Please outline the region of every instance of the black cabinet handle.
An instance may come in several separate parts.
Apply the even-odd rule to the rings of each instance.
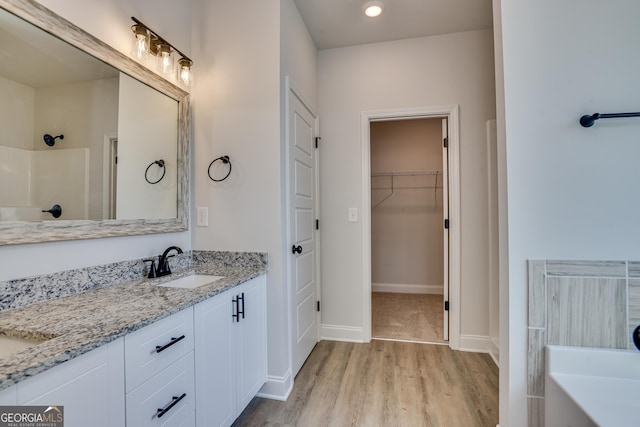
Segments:
[[[292,248],[292,253],[295,254],[297,253],[300,254],[302,253],[302,246],[298,245],[298,246],[293,245]]]
[[[235,304],[235,311],[233,306],[232,308],[232,318],[234,318],[236,322],[239,322],[239,301],[238,297],[232,299],[232,304]]]
[[[172,401],[166,407],[162,408],[158,408],[156,414],[158,418],[160,418],[164,415],[170,410],[180,401],[185,397],[186,397],[186,393],[184,393],[180,396],[172,396]]]
[[[238,315],[240,315],[241,313],[243,320],[245,317],[245,306],[244,301],[245,303],[244,293],[242,293],[241,296],[238,296],[237,299],[242,301],[242,308],[238,310]]]
[[[172,337],[170,342],[166,344],[163,346],[156,346],[156,352],[159,353],[165,350],[171,346],[184,339],[185,337],[185,335],[183,335],[177,338]]]
[[[640,325],[634,329],[634,330],[632,335],[634,344],[639,351],[640,349]]]

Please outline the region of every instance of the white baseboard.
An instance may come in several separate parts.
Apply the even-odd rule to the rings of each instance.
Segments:
[[[341,341],[362,343],[364,342],[363,335],[363,331],[361,327],[349,327],[334,325],[321,324],[320,333],[322,341],[323,340]]]
[[[499,361],[499,342],[497,338],[491,338],[490,341],[490,354],[495,363],[498,367],[500,366]]]
[[[288,370],[284,377],[271,376],[267,376],[267,380],[266,382],[257,394],[258,397],[266,398],[274,400],[286,401],[293,388],[293,379],[291,374],[291,370]]]
[[[406,284],[382,283],[372,283],[372,292],[408,293],[411,294],[443,294],[443,286],[441,285]]]
[[[491,341],[490,337],[486,336],[472,335],[460,335],[459,348],[460,351],[464,351],[482,353],[487,353],[491,354],[491,350],[493,345]]]

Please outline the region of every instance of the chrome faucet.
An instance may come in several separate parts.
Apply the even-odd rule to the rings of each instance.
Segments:
[[[150,269],[148,275],[149,278],[153,278],[160,277],[171,274],[170,266],[168,260],[171,256],[172,257],[176,255],[168,255],[174,249],[178,254],[182,254],[183,252],[181,248],[177,246],[169,246],[159,257],[157,270],[155,264],[155,260],[151,259],[144,260],[144,262],[151,262]]]

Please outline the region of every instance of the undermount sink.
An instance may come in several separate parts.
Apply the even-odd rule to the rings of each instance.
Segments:
[[[169,281],[168,282],[158,283],[157,286],[163,287],[167,287],[189,289],[193,289],[197,288],[201,286],[207,285],[224,277],[225,276],[203,275],[194,274]]]
[[[8,336],[4,335],[0,335],[0,358],[5,357],[23,350],[37,345],[48,340],[46,339],[39,340],[37,339],[26,339]]]

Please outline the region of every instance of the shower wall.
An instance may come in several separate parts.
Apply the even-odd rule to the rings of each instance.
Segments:
[[[61,205],[63,209],[62,219],[86,219],[88,214],[89,150],[84,148],[38,151],[0,146],[0,220],[31,220],[52,219],[49,214],[40,212],[44,209],[48,209],[55,204]]]
[[[29,220],[52,219],[51,215],[41,213],[41,209],[48,209],[56,203],[63,207],[62,219],[102,219],[103,157],[105,136],[117,134],[118,114],[118,78],[103,79],[78,83],[35,88],[0,77],[0,99],[12,99],[10,103],[0,103],[0,194],[0,220]],[[64,139],[58,139],[52,148],[43,143],[43,134],[64,135]]]
[[[39,150],[52,151],[73,148],[89,148],[89,185],[88,214],[82,219],[103,219],[103,170],[105,135],[117,135],[118,125],[118,110],[119,82],[118,78],[105,79],[36,89],[34,135],[34,149]],[[64,140],[58,140],[52,149],[42,143],[43,134],[64,135]]]
[[[442,176],[423,175],[395,177],[393,194],[391,195],[391,178],[387,176],[373,177],[371,183],[372,219],[372,287],[373,291],[420,293],[443,293],[444,280]],[[382,172],[432,171],[442,171],[442,130],[441,118],[376,122],[371,123],[371,175]]]

